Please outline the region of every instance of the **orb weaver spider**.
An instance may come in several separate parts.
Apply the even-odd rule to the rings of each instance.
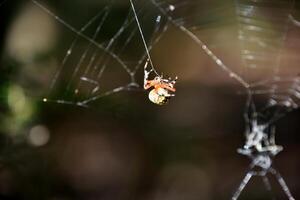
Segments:
[[[149,70],[147,70],[147,68],[149,64],[149,59],[148,59],[144,67],[144,89],[147,90],[153,87],[154,88],[150,91],[148,96],[150,101],[158,105],[163,105],[167,104],[171,97],[175,96],[176,89],[174,87],[178,78],[177,77],[173,80],[170,79],[172,78],[166,79],[165,80],[161,74],[161,76],[157,75],[154,79],[150,80],[148,79],[151,72],[155,72],[157,74],[154,70],[153,68]]]

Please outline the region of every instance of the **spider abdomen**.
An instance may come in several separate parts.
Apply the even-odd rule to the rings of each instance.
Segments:
[[[168,90],[161,88],[157,88],[159,89],[153,89],[150,91],[148,96],[150,101],[158,105],[165,105],[169,100],[171,96],[170,95],[168,92]]]

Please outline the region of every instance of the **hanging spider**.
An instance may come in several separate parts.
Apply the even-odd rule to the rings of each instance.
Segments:
[[[162,75],[158,75],[157,71],[154,69],[149,50],[143,33],[142,28],[140,23],[132,0],[130,0],[130,2],[139,31],[148,57],[148,59],[145,64],[144,69],[144,89],[147,90],[153,87],[155,89],[152,89],[149,93],[149,97],[150,101],[158,105],[165,105],[173,95],[174,96],[176,95],[174,94],[176,90],[174,86],[176,84],[177,78],[177,76],[174,80],[168,79],[164,79]],[[149,76],[149,75],[152,71],[156,76],[153,80],[148,80]],[[161,15],[157,16],[156,23],[160,23]],[[151,69],[147,70],[147,68],[150,61],[151,67]]]
[[[166,79],[165,80],[161,74],[161,76],[157,75],[154,79],[150,80],[148,80],[149,76],[150,73],[154,71],[153,68],[148,71],[147,68],[149,63],[149,59],[145,64],[144,71],[144,89],[147,90],[153,87],[153,89],[149,92],[149,96],[148,96],[150,101],[158,105],[164,105],[168,103],[169,99],[175,95],[176,90],[174,86],[176,84],[177,78],[177,77],[173,80],[170,79],[172,78]]]

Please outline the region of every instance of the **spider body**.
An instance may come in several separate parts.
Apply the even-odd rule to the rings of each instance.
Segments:
[[[169,99],[173,96],[175,96],[174,94],[176,90],[174,86],[176,82],[177,78],[175,80],[165,79],[164,80],[162,76],[156,76],[153,80],[149,80],[145,79],[144,88],[146,90],[153,88],[149,93],[149,95],[148,96],[150,101],[158,105],[164,105],[168,103]]]
[[[151,88],[153,88],[149,93],[148,98],[149,96],[149,100],[155,104],[160,105],[164,105],[168,103],[169,99],[175,95],[176,90],[174,86],[175,86],[177,80],[177,76],[174,80],[171,80],[171,78],[167,79],[164,79],[162,75],[160,76],[159,76],[152,66],[152,69],[148,70],[147,69],[150,59],[148,59],[144,67],[144,89],[147,90]],[[149,75],[151,72],[156,74],[155,78],[151,80],[149,80]]]

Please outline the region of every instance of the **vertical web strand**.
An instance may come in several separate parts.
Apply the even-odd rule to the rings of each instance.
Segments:
[[[141,26],[139,21],[135,7],[133,3],[133,0],[130,0],[130,2],[134,15],[139,31],[142,39],[142,41],[144,45],[149,61],[151,65],[151,67],[154,73],[158,76],[159,76],[158,72],[155,70],[151,57],[148,47],[148,46],[145,39]]]

